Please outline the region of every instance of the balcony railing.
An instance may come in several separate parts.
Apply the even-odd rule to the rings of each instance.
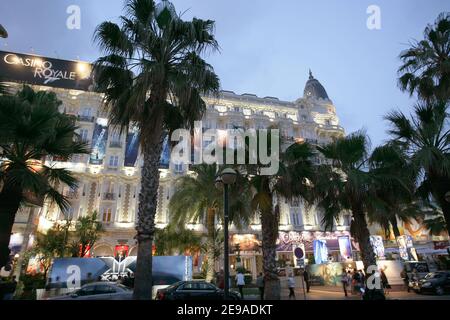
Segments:
[[[94,122],[95,117],[93,116],[78,115],[77,118],[78,121],[85,122]]]
[[[122,143],[119,141],[111,141],[109,145],[110,148],[120,148],[122,147]]]
[[[103,200],[115,200],[115,193],[104,193],[103,198]]]

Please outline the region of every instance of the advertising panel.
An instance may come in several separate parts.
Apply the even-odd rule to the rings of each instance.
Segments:
[[[413,240],[411,236],[409,235],[403,235],[397,237],[397,241],[399,248],[399,253],[402,259],[406,261],[418,261],[418,257],[415,249],[413,245]]]
[[[133,167],[135,166],[138,155],[139,147],[139,136],[138,131],[137,129],[133,129],[128,132],[126,139],[126,144],[124,162],[124,166],[127,167]]]
[[[340,254],[343,260],[348,260],[352,258],[352,254],[351,241],[349,236],[339,236],[338,239]]]
[[[315,264],[320,264],[327,263],[328,261],[328,250],[326,244],[326,240],[314,240],[313,243],[314,254]]]
[[[119,276],[124,276],[130,273],[134,273],[136,268],[136,256],[131,256],[119,261],[114,257],[88,258],[59,258],[55,259],[49,273],[48,284],[48,288],[77,288],[91,281],[104,280],[115,280]],[[152,264],[153,285],[169,285],[178,281],[192,279],[192,256],[154,256]]]
[[[381,260],[385,259],[385,252],[384,248],[383,239],[381,236],[375,235],[371,235],[370,237],[370,241],[375,254],[377,258]]]
[[[91,164],[98,165],[102,164],[105,156],[106,150],[106,145],[108,136],[108,132],[107,119],[105,118],[97,118],[93,134],[91,150],[90,158],[89,163]]]
[[[0,73],[3,80],[7,81],[23,83],[34,85],[39,85],[63,88],[68,89],[88,91],[93,89],[91,76],[92,65],[86,62],[62,60],[39,56],[34,55],[0,51]]]

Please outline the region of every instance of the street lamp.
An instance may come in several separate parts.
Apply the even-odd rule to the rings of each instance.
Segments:
[[[229,237],[228,233],[229,217],[228,194],[228,186],[235,183],[237,174],[236,171],[230,168],[226,168],[220,173],[216,179],[215,184],[216,188],[221,189],[223,186],[224,194],[224,299],[228,299],[229,293]]]

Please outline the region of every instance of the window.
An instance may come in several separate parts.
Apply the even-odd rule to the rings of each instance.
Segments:
[[[291,213],[291,224],[295,226],[297,226],[301,225],[301,223],[300,212],[297,210],[292,210]]]
[[[112,213],[112,209],[110,208],[105,208],[103,209],[102,220],[104,222],[109,222],[111,221]]]
[[[110,155],[109,162],[109,166],[112,167],[117,167],[118,165],[119,160],[119,156],[115,155],[111,156]]]
[[[351,216],[347,214],[342,216],[344,217],[343,218],[344,226],[350,226],[351,224]]]
[[[116,289],[111,286],[107,285],[96,285],[95,290],[95,294],[109,294],[116,293]]]
[[[82,109],[82,116],[85,117],[91,117],[92,109],[90,107],[86,107]]]
[[[301,117],[303,121],[306,121],[307,119],[306,115],[302,115],[302,117]]]
[[[330,120],[326,119],[328,120],[325,120],[325,124],[329,126],[330,124],[331,126],[331,124]]]
[[[183,172],[183,164],[181,163],[176,163],[174,167],[174,171],[177,173],[179,173]]]
[[[83,142],[87,142],[88,140],[88,129],[80,129],[79,133],[80,137]]]

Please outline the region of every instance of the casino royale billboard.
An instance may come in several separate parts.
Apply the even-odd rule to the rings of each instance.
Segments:
[[[92,67],[90,63],[55,59],[46,57],[2,51],[0,51],[0,77],[5,81],[24,83],[32,85],[39,85],[63,88],[76,90],[91,91],[93,88],[91,76]]]

